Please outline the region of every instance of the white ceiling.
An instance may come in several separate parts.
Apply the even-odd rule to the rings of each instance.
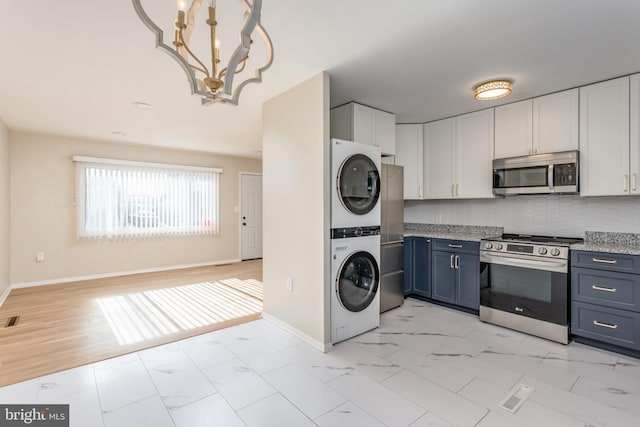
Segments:
[[[191,95],[183,72],[169,56],[154,48],[154,36],[137,17],[130,1],[35,0],[27,1],[3,1],[0,7],[3,24],[0,28],[0,116],[11,129],[70,136],[175,147],[256,157],[261,149],[261,103],[325,69],[331,74],[331,105],[336,106],[352,100],[396,113],[398,123],[425,122],[640,71],[640,1],[636,0],[397,0],[263,0],[262,22],[273,40],[275,59],[262,84],[246,86],[238,107],[219,105],[202,107],[198,98]],[[473,85],[498,76],[514,80],[514,92],[506,100],[481,103],[472,98]],[[154,107],[148,111],[133,107],[135,100],[150,103]],[[220,10],[233,0],[218,0]],[[173,14],[175,1],[164,0]],[[112,134],[124,131],[125,137]]]

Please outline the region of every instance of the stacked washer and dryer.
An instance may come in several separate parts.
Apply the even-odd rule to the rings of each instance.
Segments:
[[[378,327],[380,320],[380,236],[381,214],[380,189],[381,151],[377,148],[369,145],[336,139],[331,139],[331,174],[332,178],[331,225],[331,343],[337,343]]]

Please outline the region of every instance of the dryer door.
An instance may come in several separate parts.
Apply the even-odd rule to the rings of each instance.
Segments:
[[[341,201],[345,208],[354,214],[359,215],[363,215],[369,212],[375,207],[380,195],[380,177],[379,172],[375,164],[370,158],[363,154],[356,154],[346,159],[342,164],[338,173],[337,182],[339,196]]]
[[[379,284],[379,266],[372,254],[365,251],[360,251],[352,254],[347,258],[341,266],[337,276],[336,291],[338,299],[343,306],[348,310],[352,312],[359,312],[365,309],[371,304],[375,297]]]

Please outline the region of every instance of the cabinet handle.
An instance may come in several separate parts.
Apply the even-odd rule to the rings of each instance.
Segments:
[[[602,287],[597,285],[592,285],[592,289],[600,291],[602,291],[614,293],[618,290],[615,288]]]
[[[459,184],[455,184],[455,195],[456,197],[459,196]]]
[[[453,253],[450,257],[450,268],[453,269],[454,267],[454,257]]]
[[[421,199],[423,197],[422,194],[422,186],[418,186],[418,195]]]
[[[613,265],[617,264],[617,260],[607,260],[596,258],[592,258],[592,261],[596,263],[612,264]]]
[[[459,256],[456,255],[455,258],[455,268],[458,269],[460,268],[460,260]]]
[[[623,186],[623,191],[626,192],[628,191],[628,175],[626,174],[624,175]]]
[[[596,326],[602,327],[610,329],[617,329],[618,327],[618,325],[616,324],[612,324],[604,323],[594,320],[593,323]]]
[[[528,149],[527,152],[527,154],[532,154],[532,150],[530,149]]]
[[[637,189],[636,180],[637,182],[637,174],[635,173],[633,174],[632,175],[632,191],[636,191]]]
[[[448,247],[453,248],[463,248],[463,245],[460,245],[448,244]]]

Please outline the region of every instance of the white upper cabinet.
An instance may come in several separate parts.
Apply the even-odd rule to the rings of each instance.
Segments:
[[[579,146],[579,90],[578,88],[539,97],[533,99],[533,154],[577,150]]]
[[[494,157],[494,109],[488,109],[456,117],[456,136],[454,197],[475,198],[494,198],[492,180],[493,176],[492,161]]]
[[[630,183],[630,148],[630,103],[630,77],[624,77],[587,86],[580,87],[580,196],[592,196],[623,195],[628,194],[633,183]]]
[[[640,74],[630,75],[630,171],[630,181],[629,190],[631,195],[640,195]]]
[[[434,199],[454,198],[454,170],[453,166],[454,158],[455,130],[455,118],[451,118],[424,124],[424,193],[423,198]]]
[[[495,158],[504,158],[520,156],[532,154],[533,142],[533,103],[531,99],[501,106],[495,108]]]
[[[493,198],[492,187],[492,169],[494,130],[494,109],[489,109],[430,123],[424,125],[424,199],[476,198]]]
[[[423,124],[400,124],[396,126],[396,145],[395,164],[404,167],[404,199],[423,199]]]
[[[355,103],[350,103],[331,109],[330,120],[330,133],[332,138],[348,140],[371,145],[379,147],[383,155],[395,155],[395,114],[390,113],[359,104]]]
[[[569,90],[501,106],[495,108],[495,158],[503,158],[564,151],[577,150],[579,145],[579,89]]]

